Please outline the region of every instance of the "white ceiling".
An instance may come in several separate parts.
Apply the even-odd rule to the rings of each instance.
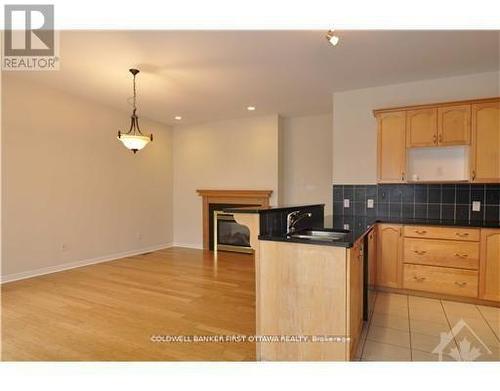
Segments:
[[[273,113],[296,115],[331,112],[332,92],[423,79],[437,78],[499,69],[499,31],[340,31],[341,40],[337,47],[331,47],[324,37],[324,31],[63,31],[60,36],[60,72],[23,72],[21,76],[94,99],[101,103],[129,111],[127,99],[131,94],[131,79],[127,68],[138,67],[141,71],[138,77],[138,114],[171,124],[179,124],[172,117],[182,115],[184,124]],[[255,105],[257,110],[251,113],[246,110],[247,105]]]

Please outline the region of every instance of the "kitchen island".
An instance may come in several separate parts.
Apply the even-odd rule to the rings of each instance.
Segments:
[[[294,238],[287,235],[287,217],[295,211],[308,216],[297,223],[296,230],[313,229],[324,230],[324,205],[300,205],[274,208],[232,208],[223,210],[232,214],[237,222],[247,226],[250,231],[250,243],[255,252],[256,288],[256,331],[266,342],[257,341],[257,360],[285,361],[343,361],[353,359],[361,332],[363,319],[363,234],[354,243],[352,233],[341,231],[346,234],[342,240],[334,241]]]
[[[363,320],[367,315],[367,293],[370,288],[387,291],[498,306],[500,299],[500,228],[497,223],[438,220],[434,219],[349,217],[350,225],[346,227],[344,219],[335,219],[332,227],[325,228],[322,218],[303,219],[299,230],[319,230],[345,232],[341,239],[326,241],[287,235],[287,216],[296,210],[306,214],[323,206],[304,205],[275,210],[275,214],[258,210],[231,210],[238,222],[251,227],[251,246],[255,249],[256,283],[256,333],[269,339],[265,342],[257,342],[257,360],[354,360],[362,333]]]

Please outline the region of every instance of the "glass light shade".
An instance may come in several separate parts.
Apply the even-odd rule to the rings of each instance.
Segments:
[[[151,140],[151,138],[147,136],[137,135],[135,135],[121,134],[118,138],[124,145],[127,148],[135,152],[144,148]]]

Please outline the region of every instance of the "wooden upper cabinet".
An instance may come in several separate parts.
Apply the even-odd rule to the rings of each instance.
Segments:
[[[479,298],[486,300],[500,301],[500,229],[481,229],[481,236],[480,272],[479,279]]]
[[[471,181],[479,183],[485,183],[500,182],[500,100],[496,102],[480,103],[472,105],[472,135],[471,158]]]
[[[437,123],[437,108],[424,108],[422,109],[408,110],[406,114],[407,115],[406,122],[406,147],[425,147],[434,146],[438,144]]]
[[[377,114],[378,130],[378,182],[383,183],[401,183],[405,181],[406,152],[405,145],[405,134],[406,114],[404,110],[399,112],[390,112]]]
[[[438,144],[443,146],[452,145],[466,145],[470,144],[471,126],[471,104],[467,104],[463,105],[438,107],[437,117],[438,121],[437,125],[438,133]]]
[[[377,286],[395,288],[399,288],[402,284],[402,225],[384,224],[380,224],[378,227],[377,239],[378,237],[377,250],[376,280]]]

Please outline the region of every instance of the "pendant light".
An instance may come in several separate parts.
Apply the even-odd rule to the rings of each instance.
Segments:
[[[153,135],[151,134],[148,136],[143,135],[140,129],[138,116],[136,114],[136,76],[140,71],[137,69],[129,69],[129,71],[133,76],[133,111],[131,117],[131,123],[129,131],[126,133],[122,133],[118,130],[118,138],[123,144],[127,148],[134,152],[134,155],[138,151],[144,148],[149,142],[153,140]]]

